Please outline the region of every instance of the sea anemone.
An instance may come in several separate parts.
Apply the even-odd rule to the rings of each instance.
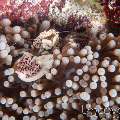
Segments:
[[[82,49],[84,46],[88,45],[88,44],[92,39],[92,37],[90,33],[88,32],[84,32],[86,31],[82,32],[72,32],[67,35],[64,39],[63,42],[64,44],[71,43],[75,43],[78,47]],[[90,38],[90,36],[91,36],[91,37]],[[63,44],[63,46],[64,46],[64,45]]]
[[[37,23],[31,22],[29,21],[26,26],[22,25],[14,24],[7,18],[3,18],[0,22],[0,61],[6,62],[0,69],[0,77],[1,75],[0,84],[0,119],[5,120],[16,120],[60,120],[82,120],[113,119],[118,120],[119,114],[120,96],[119,98],[120,84],[119,86],[120,78],[120,36],[116,37],[111,33],[107,33],[101,30],[96,37],[91,36],[87,31],[82,32],[73,28],[72,30],[64,31],[65,30],[60,31],[51,25],[50,21],[46,19],[40,23],[40,31],[36,30]],[[82,15],[82,19],[87,20],[86,15]],[[67,36],[63,34],[67,32]],[[31,36],[34,32],[35,36]],[[84,26],[88,29],[90,27]],[[78,29],[80,24],[76,23],[78,24]],[[68,21],[69,16],[67,16]],[[63,4],[64,7],[64,1]]]
[[[0,35],[0,52],[1,66],[2,64],[11,65],[12,61],[12,56],[10,54],[10,50],[11,52],[10,47],[7,42],[5,35],[1,34],[3,35]]]
[[[108,119],[112,119],[113,118],[118,119],[117,107],[120,104],[119,99],[120,99],[119,94],[119,88],[120,88],[119,84],[120,80],[119,69],[120,55],[119,51],[120,47],[120,37],[116,37],[111,33],[108,34],[103,32],[98,35],[99,38],[93,42],[88,42],[90,43],[82,48],[77,47],[74,42],[70,42],[66,43],[64,47],[61,50],[57,48],[53,50],[53,56],[55,56],[51,65],[51,66],[45,75],[38,78],[32,84],[33,89],[30,89],[30,96],[28,91],[20,91],[20,97],[26,98],[27,103],[26,104],[26,108],[21,108],[24,114],[28,117],[28,115],[31,110],[31,114],[34,114],[36,118],[41,117],[39,118],[52,119],[71,120],[76,119],[74,120],[81,119],[98,119],[98,117]],[[30,63],[34,62],[34,57],[29,61],[23,62],[25,68],[30,67]],[[43,64],[45,59],[37,59],[36,57],[36,62]],[[30,101],[25,97],[32,96]],[[19,62],[19,66],[23,66],[21,62]],[[25,69],[24,76],[27,72]],[[112,110],[113,114],[110,113],[110,110]],[[15,68],[15,73],[16,71],[19,70]],[[21,80],[23,79],[18,76]],[[85,113],[86,115],[81,114]],[[16,64],[17,66],[17,61]],[[23,71],[18,71],[21,72]],[[104,116],[103,114],[104,111]]]

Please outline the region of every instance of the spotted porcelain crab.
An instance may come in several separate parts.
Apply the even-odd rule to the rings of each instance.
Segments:
[[[49,70],[52,66],[53,62],[53,56],[52,54],[39,56],[39,57],[34,56],[30,53],[26,52],[21,58],[17,60],[14,66],[14,67],[16,71],[15,71],[18,75],[18,76],[22,81],[27,82],[31,82],[36,80],[44,76]]]
[[[45,31],[40,33],[38,37],[34,39],[32,47],[35,49],[40,49],[40,53],[41,52],[45,50],[49,50],[56,46],[56,44],[57,44],[59,40],[59,36],[58,32],[53,29],[49,29],[51,30]]]

